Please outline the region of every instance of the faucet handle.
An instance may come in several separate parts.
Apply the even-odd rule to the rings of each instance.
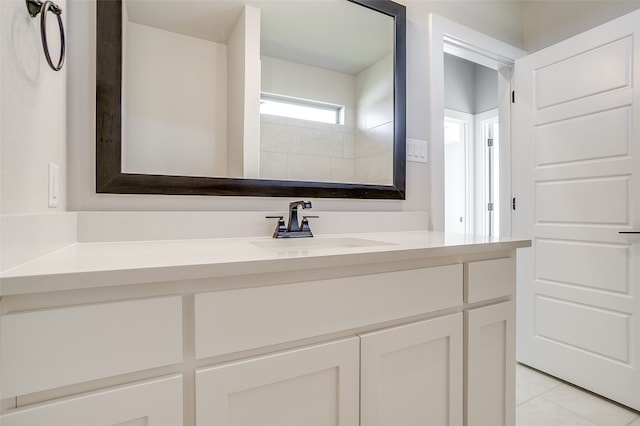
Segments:
[[[320,216],[314,215],[310,215],[308,216],[304,216],[302,217],[301,228],[301,232],[307,232],[312,236],[310,227],[308,219],[311,218],[317,218]]]
[[[271,219],[276,218],[274,219],[278,219],[278,226],[282,225],[280,224],[284,225],[284,216],[277,215],[279,216],[265,216],[265,218]]]
[[[276,228],[274,232],[274,239],[280,233],[286,231],[286,225],[284,220],[284,216],[267,216],[264,218],[268,218],[270,219],[274,218],[278,220]]]

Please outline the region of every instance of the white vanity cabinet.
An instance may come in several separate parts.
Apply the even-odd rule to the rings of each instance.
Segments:
[[[183,423],[183,407],[182,398],[183,390],[182,375],[172,375],[172,376],[116,387],[37,405],[2,416],[0,422],[3,426],[161,426],[177,426]]]
[[[466,426],[482,425],[511,426],[515,424],[515,322],[516,318],[515,293],[515,275],[516,261],[512,258],[497,259],[465,263],[465,301],[473,307],[465,310],[466,390]],[[483,301],[503,297],[511,300],[479,306]]]
[[[515,250],[528,242],[447,246],[433,243],[434,247],[412,247],[339,256],[334,254],[285,257],[191,265],[153,270],[126,260],[131,270],[59,275],[39,273],[4,281],[0,301],[0,423],[4,426],[347,426],[431,425],[446,426],[515,426],[515,370]],[[111,259],[121,255],[117,244],[99,248],[104,251],[115,250]],[[411,238],[428,240],[433,234],[424,233]],[[71,263],[82,257],[75,247]]]
[[[19,396],[150,368],[180,363],[183,359],[182,318],[182,296],[170,296],[140,299],[29,310],[3,315],[0,324],[2,343],[0,348],[2,392],[3,396]]]
[[[390,425],[441,425],[446,426],[513,425],[515,409],[515,346],[514,323],[515,261],[514,257],[501,257],[445,265],[267,286],[195,294],[196,358],[210,358],[317,336],[329,336],[346,332],[356,336],[355,340],[339,340],[328,343],[201,369],[196,374],[196,426],[237,424],[249,426],[303,424],[328,426],[337,425],[383,426]],[[328,347],[351,346],[352,350],[341,351],[338,358],[325,355]],[[360,405],[360,415],[358,422],[352,415]],[[355,398],[352,390],[358,388],[360,392]],[[265,418],[278,420],[270,424]],[[297,369],[301,362],[307,368]]]
[[[510,426],[515,424],[515,300],[488,306],[471,309],[465,312],[467,364],[465,369],[467,377],[466,397],[467,405],[467,426],[482,425]]]
[[[6,426],[181,426],[183,415],[183,380],[181,375],[173,374],[146,380],[124,380],[123,384],[86,392],[72,392],[69,397],[48,399],[47,393],[54,389],[73,389],[74,385],[153,368],[182,363],[183,357],[182,318],[182,296],[170,296],[29,310],[5,315],[0,319],[1,342],[0,359],[2,400],[17,403],[34,395],[43,402],[36,404],[26,404],[24,408],[0,416],[0,424]]]
[[[462,425],[463,403],[463,320],[461,312],[446,316],[361,335],[361,426],[411,425]]]
[[[359,416],[359,343],[356,337],[273,354],[248,360],[199,369],[196,373],[196,425],[203,426],[358,426]]]
[[[458,264],[427,268],[387,271],[374,274],[363,272],[358,275],[317,280],[296,281],[284,284],[199,293],[195,295],[195,358],[200,359],[318,336],[329,336],[333,333],[342,332],[424,314],[461,305],[463,298],[463,266]]]
[[[200,369],[196,373],[196,426],[294,426],[299,425],[322,426],[446,425],[462,425],[463,403],[463,313],[451,315],[395,327],[327,343]]]
[[[195,294],[196,357],[202,358],[317,336],[329,336],[346,332],[355,337],[199,370],[196,374],[196,426],[228,425],[257,426],[278,425],[345,426],[403,424],[419,424],[418,419],[435,421],[427,424],[444,424],[436,419],[448,419],[451,413],[462,419],[462,312],[442,317],[359,335],[358,331],[394,321],[407,322],[407,318],[417,318],[431,312],[459,307],[463,299],[463,265],[446,265],[250,288]],[[363,418],[359,419],[361,397]],[[407,383],[407,374],[414,375]],[[379,410],[383,417],[375,417]]]

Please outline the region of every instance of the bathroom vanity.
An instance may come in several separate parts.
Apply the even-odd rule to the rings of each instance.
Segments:
[[[529,246],[529,241],[480,239],[424,231],[324,236],[305,239],[248,238],[77,244],[3,273],[1,284],[1,389],[3,426],[146,425],[150,426],[293,425],[387,426],[394,425],[515,425],[515,279],[516,249]]]

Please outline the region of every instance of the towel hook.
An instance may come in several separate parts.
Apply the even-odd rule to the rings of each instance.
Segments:
[[[56,4],[49,0],[48,0],[43,3],[38,0],[26,0],[27,9],[31,17],[36,17],[40,12],[41,16],[41,37],[45,58],[50,67],[55,71],[59,71],[63,67],[65,56],[65,37],[62,19],[62,9]],[[46,16],[47,12],[52,12],[57,18],[61,41],[60,56],[57,65],[54,65],[50,55],[46,32]]]

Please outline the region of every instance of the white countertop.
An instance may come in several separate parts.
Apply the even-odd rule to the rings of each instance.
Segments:
[[[377,233],[321,235],[313,238],[276,240],[269,237],[112,242],[78,243],[3,272],[0,276],[0,296],[40,292],[216,277],[339,266],[352,265],[515,249],[530,246],[530,240],[504,239],[495,240],[484,237],[457,235],[423,231],[385,232]],[[373,245],[343,247],[352,243]],[[260,248],[261,244],[273,247]]]

